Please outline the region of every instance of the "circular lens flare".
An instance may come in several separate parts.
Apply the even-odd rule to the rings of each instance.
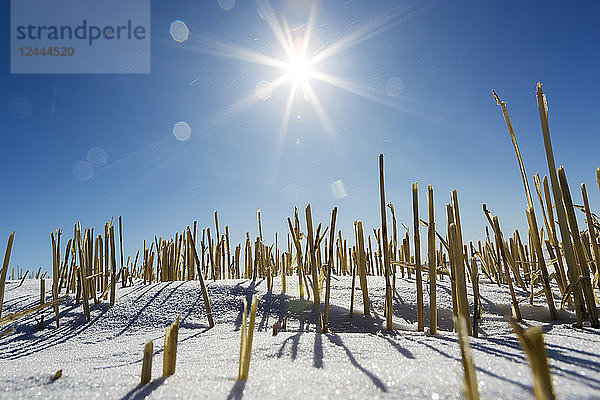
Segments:
[[[173,39],[177,42],[181,43],[187,41],[189,37],[190,32],[188,27],[182,20],[176,20],[171,23],[170,28],[170,33]]]
[[[175,123],[173,127],[173,134],[176,138],[177,140],[182,141],[186,141],[190,139],[191,133],[191,128],[188,123],[183,121],[178,121],[180,122]]]

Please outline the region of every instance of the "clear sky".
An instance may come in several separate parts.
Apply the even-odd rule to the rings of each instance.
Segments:
[[[109,218],[123,215],[126,255],[131,255],[155,234],[169,237],[197,219],[201,228],[213,223],[213,210],[219,210],[221,227],[229,224],[233,242],[241,241],[247,230],[256,235],[256,209],[261,209],[265,237],[287,233],[285,218],[310,201],[315,219],[328,224],[332,207],[338,205],[338,226],[351,234],[352,221],[361,218],[368,227],[379,225],[378,153],[385,154],[387,199],[395,205],[399,221],[411,226],[411,182],[419,181],[421,212],[426,215],[426,185],[434,185],[439,231],[445,231],[445,207],[452,189],[458,188],[465,240],[483,238],[485,220],[480,206],[486,202],[507,233],[525,228],[525,198],[513,149],[499,108],[490,94],[494,88],[508,105],[530,180],[536,171],[547,174],[534,87],[541,80],[548,97],[551,129],[557,165],[565,165],[575,202],[581,203],[579,183],[587,182],[593,208],[600,208],[600,200],[594,174],[598,161],[599,136],[600,6],[597,2],[531,1],[390,1],[326,0],[317,7],[307,55],[330,54],[311,69],[335,78],[341,88],[310,76],[306,79],[314,95],[303,93],[301,82],[291,104],[288,128],[280,129],[293,80],[282,83],[269,95],[258,83],[274,81],[286,71],[248,60],[254,52],[286,62],[286,55],[268,24],[270,16],[253,1],[240,1],[227,11],[216,1],[152,1],[150,75],[11,75],[9,57],[9,1],[2,2],[0,85],[0,117],[2,136],[0,151],[0,244],[3,254],[9,232],[16,231],[11,264],[34,268],[51,265],[50,232],[60,226],[70,233],[76,220],[100,230]],[[269,2],[278,23],[289,26],[294,41],[305,36],[312,3],[303,0]],[[169,31],[172,21],[182,20],[191,32],[187,41],[177,43]],[[191,127],[190,139],[180,142],[172,132],[180,120]],[[277,145],[282,131],[286,137]]]

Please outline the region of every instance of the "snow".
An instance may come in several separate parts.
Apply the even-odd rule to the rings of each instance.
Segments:
[[[282,294],[279,277],[275,278],[273,293],[266,293],[266,281],[228,280],[207,283],[216,326],[209,330],[199,282],[173,282],[118,288],[116,305],[111,308],[105,302],[95,305],[91,302],[92,321],[87,323],[81,305],[76,305],[72,297],[61,309],[60,327],[56,328],[53,309],[45,309],[45,330],[35,329],[39,313],[13,323],[16,332],[0,340],[0,398],[137,399],[187,398],[265,399],[338,398],[441,399],[460,398],[463,378],[457,334],[452,333],[450,289],[447,279],[437,283],[439,333],[433,337],[416,329],[416,292],[414,278],[397,278],[394,305],[394,332],[386,332],[383,314],[385,286],[383,277],[368,277],[371,316],[364,316],[360,288],[355,292],[354,317],[349,317],[351,277],[334,276],[332,280],[330,334],[315,332],[315,313],[311,302],[298,298],[297,277],[287,277],[287,294]],[[503,315],[510,312],[510,296],[507,289],[482,280],[480,288],[483,310],[479,338],[471,338],[481,399],[515,399],[532,398],[532,375],[524,353]],[[525,325],[542,325],[557,397],[561,399],[591,399],[600,397],[600,343],[597,330],[572,328],[573,312],[560,310],[560,322],[551,324],[544,298],[540,296],[533,304],[520,303]],[[248,381],[237,381],[242,299],[250,301],[253,293],[260,297]],[[39,281],[25,280],[21,287],[17,281],[8,281],[2,316],[39,304]],[[181,318],[175,375],[161,379],[164,332],[177,316]],[[148,385],[139,386],[143,348],[148,340],[154,340],[153,380]],[[425,285],[425,320],[428,327],[428,289]],[[54,372],[63,369],[62,378],[53,381]],[[274,322],[280,326],[277,336],[272,335]],[[287,331],[281,331],[281,324],[287,315]],[[519,298],[526,298],[526,293],[516,288]],[[45,299],[52,300],[49,288]]]

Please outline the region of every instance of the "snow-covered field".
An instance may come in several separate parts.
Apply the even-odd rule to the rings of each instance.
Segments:
[[[349,317],[351,278],[334,276],[332,283],[330,334],[316,333],[312,303],[298,298],[297,277],[289,277],[287,294],[281,294],[279,277],[275,282],[273,294],[266,293],[266,281],[230,280],[207,283],[216,326],[208,329],[199,282],[174,282],[146,285],[138,282],[134,286],[117,290],[117,304],[111,308],[105,303],[91,305],[92,320],[87,324],[81,305],[76,306],[73,298],[61,307],[60,329],[56,327],[52,309],[45,309],[45,330],[34,328],[39,314],[14,322],[16,332],[0,340],[0,398],[131,399],[151,398],[270,399],[370,398],[433,399],[460,398],[463,378],[457,334],[452,333],[450,292],[447,279],[438,284],[439,334],[434,337],[416,331],[416,300],[414,279],[398,279],[394,304],[395,332],[384,330],[383,307],[385,287],[382,277],[368,277],[371,316],[364,316],[360,288],[356,292],[353,318]],[[503,316],[509,312],[510,297],[507,288],[481,282],[483,314],[479,337],[471,340],[482,399],[532,399],[532,376],[523,350]],[[557,398],[600,399],[600,341],[597,330],[571,328],[572,312],[560,311],[561,321],[551,324],[542,297],[531,305],[522,302],[523,325],[542,325]],[[255,293],[259,300],[249,377],[246,382],[237,381],[242,299],[250,299]],[[7,282],[3,314],[19,311],[39,303],[39,282],[27,279],[20,288],[15,280]],[[181,318],[175,375],[161,379],[164,332],[177,316]],[[154,341],[153,379],[148,385],[139,386],[143,346],[150,339]],[[281,323],[287,315],[287,330],[272,336],[274,322]],[[425,288],[426,322],[428,327],[428,292]],[[54,381],[52,377],[59,368],[63,370],[62,377]]]

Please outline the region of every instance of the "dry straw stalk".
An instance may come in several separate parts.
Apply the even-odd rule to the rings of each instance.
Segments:
[[[548,362],[541,328],[538,326],[534,326],[524,329],[518,325],[513,319],[509,321],[523,348],[526,354],[533,373],[534,381],[534,395],[537,400],[555,400],[555,396]]]
[[[244,309],[242,317],[242,324],[241,335],[240,350],[238,374],[238,380],[246,380],[248,377],[252,346],[255,321],[258,299],[256,295],[254,295],[252,301],[248,328],[246,328],[247,314],[247,306],[246,299],[243,299]]]
[[[388,241],[386,217],[384,171],[383,154],[379,154],[379,171],[380,193],[381,226],[381,234],[383,238],[383,256],[386,291],[385,307],[386,314],[386,330],[393,330],[392,313],[393,315],[392,302],[392,298],[393,294],[391,289],[390,280],[390,270],[391,268],[388,247]]]
[[[479,400],[478,385],[476,375],[476,370],[469,339],[469,333],[467,329],[466,320],[460,315],[455,322],[455,325],[458,326],[458,331],[461,354],[461,359],[464,372],[464,387],[463,392],[466,400]]]
[[[176,321],[169,326],[166,331],[165,336],[164,348],[163,361],[163,378],[174,374],[176,367],[176,360],[177,346],[179,323],[179,316],[177,316]]]
[[[451,201],[453,212],[454,222],[456,226],[455,258],[456,262],[455,266],[456,270],[457,301],[461,314],[465,319],[468,333],[472,333],[472,329],[469,317],[469,307],[466,286],[465,265],[466,263],[464,258],[463,249],[462,229],[460,219],[460,214],[457,191],[456,189],[451,192]]]
[[[568,185],[566,176],[563,167],[559,167],[558,174],[561,188],[563,196],[563,200],[566,212],[566,216],[570,227],[576,256],[579,261],[579,268],[578,272],[579,278],[587,306],[588,316],[592,327],[598,327],[599,325],[597,313],[597,309],[590,280],[588,265],[583,248],[571,196]],[[581,286],[576,284],[576,287]]]
[[[5,283],[12,247],[15,232],[13,231],[9,236],[5,253],[2,269],[0,272],[0,316],[1,318],[4,294],[5,288]]]
[[[153,343],[151,340],[146,343],[144,348],[142,366],[141,379],[140,384],[144,385],[144,384],[148,383],[151,379],[152,366],[153,350]]]
[[[209,323],[209,327],[214,327],[214,322],[211,309],[210,302],[206,286],[202,274],[197,274],[200,281],[203,298],[208,319]],[[193,252],[194,258],[196,261],[196,265],[200,265],[200,262],[199,262],[195,244],[194,239],[191,238],[191,245]],[[187,228],[188,234],[191,234],[189,226]]]
[[[562,247],[567,265],[567,271],[570,283],[572,285],[575,304],[576,314],[579,326],[582,326],[582,315],[584,308],[582,290],[576,283],[579,276],[566,217],[562,194],[558,178],[553,152],[549,130],[548,115],[548,109],[545,94],[543,93],[541,83],[538,83],[536,93],[544,143],[551,184],[562,242]]]
[[[415,257],[414,262],[416,266],[416,281],[417,303],[417,309],[418,331],[424,331],[424,316],[423,293],[422,278],[420,252],[421,252],[420,245],[419,223],[418,204],[418,183],[414,182],[412,186],[413,203],[413,217],[414,239]]]
[[[530,227],[530,232],[533,244],[538,257],[538,264],[542,274],[542,282],[543,288],[549,308],[550,315],[550,319],[554,321],[558,319],[558,315],[556,310],[550,285],[550,282],[543,254],[537,225],[533,211],[533,207],[530,206],[527,211],[527,215]]]
[[[317,315],[318,319],[318,324],[322,326],[322,314],[320,300],[320,296],[318,284],[318,279],[317,262],[315,254],[315,241],[313,235],[313,227],[310,204],[308,204],[305,210],[306,214],[307,232],[307,238],[309,246],[310,258],[310,266],[312,278],[313,290],[313,297],[314,303],[317,307],[318,313]]]
[[[430,334],[434,336],[437,332],[437,307],[436,288],[437,268],[436,249],[435,236],[434,203],[433,190],[431,184],[428,188],[427,197],[429,222],[427,227],[428,229],[428,259],[430,294]]]
[[[364,237],[362,221],[357,221],[357,231],[358,239],[357,248],[358,256],[357,254],[359,279],[362,293],[363,301],[363,315],[370,315],[369,306],[369,300],[367,282],[367,276],[366,253],[364,247]]]
[[[46,308],[51,307],[64,301],[69,297],[67,296],[63,296],[56,300],[57,301],[52,301],[47,303],[38,305],[25,310],[20,311],[16,313],[9,313],[7,316],[0,318],[0,326],[4,325],[11,322],[26,316],[42,309]]]
[[[331,276],[331,271],[334,267],[334,246],[333,246],[335,235],[335,227],[337,212],[337,207],[333,207],[330,228],[330,242],[328,259],[327,272],[326,288],[325,297],[325,306],[323,322],[323,332],[328,333],[329,310],[330,296],[331,284],[330,286]],[[282,272],[282,283],[285,293],[285,280],[284,278],[286,273],[284,268]]]

